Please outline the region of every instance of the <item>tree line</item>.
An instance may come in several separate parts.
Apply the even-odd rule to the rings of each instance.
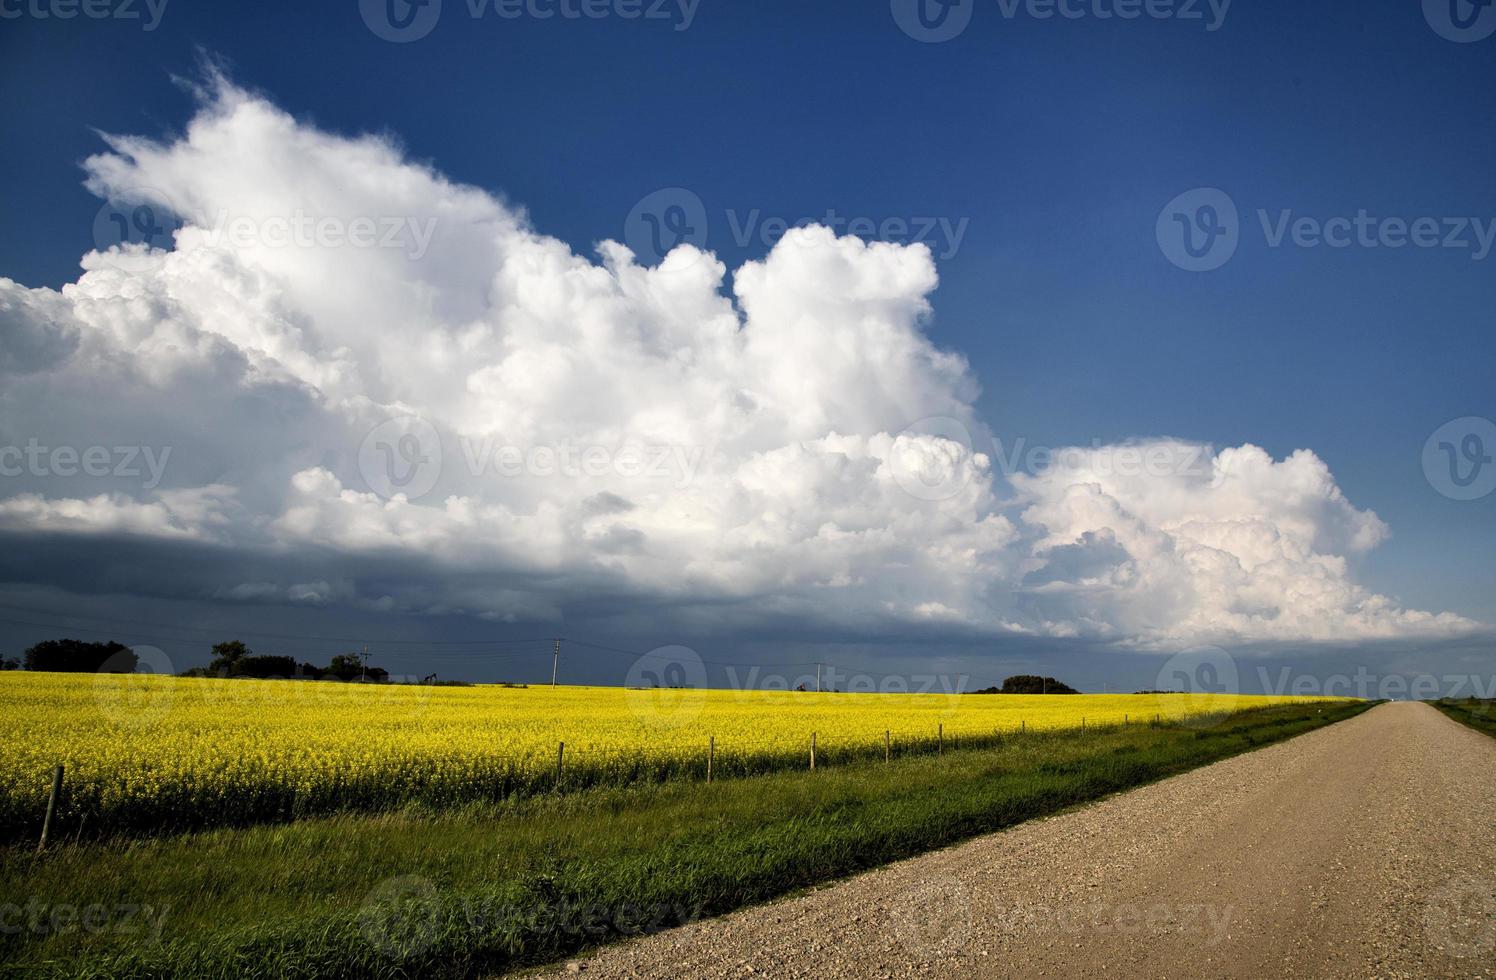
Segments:
[[[213,658],[209,666],[189,669],[181,676],[232,678],[389,681],[388,670],[370,665],[357,652],[334,655],[326,666],[317,666],[288,656],[255,654],[243,641],[233,640],[215,644],[211,649]],[[138,665],[138,658],[131,648],[114,641],[103,643],[65,639],[44,641],[27,649],[20,661],[0,657],[0,670],[24,669],[30,671],[77,673],[133,673]],[[1079,694],[1077,690],[1053,678],[1035,675],[1015,675],[1005,679],[1001,687],[991,687],[971,692],[975,694]],[[426,679],[427,683],[435,682],[435,674]]]
[[[182,674],[188,677],[209,677],[365,680],[381,683],[389,679],[388,670],[367,664],[358,653],[338,654],[321,667],[286,656],[256,654],[242,641],[234,640],[216,644],[210,649],[214,659],[207,668],[193,668]],[[101,642],[61,639],[40,642],[25,650],[20,659],[0,658],[0,670],[24,669],[28,671],[70,673],[134,673],[140,660],[130,647],[115,641]]]
[[[1079,691],[1053,678],[1034,675],[1014,675],[1005,679],[1001,687],[991,687],[971,692],[975,694],[1079,694]]]
[[[356,653],[336,654],[326,667],[319,667],[307,662],[297,662],[294,657],[277,655],[257,655],[241,641],[234,640],[216,644],[212,648],[213,660],[207,668],[195,668],[186,672],[182,676],[235,677],[270,679],[322,679],[387,681],[389,676],[385,669],[367,665],[364,658]]]

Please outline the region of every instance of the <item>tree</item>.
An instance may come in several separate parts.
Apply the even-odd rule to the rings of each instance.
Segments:
[[[297,673],[297,665],[294,659],[288,656],[262,655],[251,655],[238,658],[233,664],[229,676],[265,679],[269,678],[291,678]]]
[[[335,677],[344,681],[363,679],[382,682],[388,679],[388,671],[377,667],[366,667],[360,653],[348,653],[334,656],[327,668],[322,671],[323,677]]]
[[[979,694],[1077,694],[1081,692],[1051,677],[1044,677],[1036,675],[1015,675],[1005,679],[1001,688],[992,687],[972,692]]]
[[[361,656],[355,653],[335,655],[323,673],[345,681],[361,677],[363,670],[363,664]]]
[[[253,655],[253,651],[241,641],[234,640],[217,643],[211,649],[213,657],[209,667],[209,673],[219,676],[233,676],[240,661]]]
[[[1078,694],[1077,690],[1058,681],[1054,678],[1034,675],[1015,675],[1005,679],[1000,693],[1011,694]]]
[[[117,642],[97,643],[68,639],[44,641],[29,648],[23,654],[25,669],[32,671],[83,673],[134,673],[139,659],[130,648]]]
[[[0,671],[11,671],[20,669],[22,665],[20,660],[9,658],[0,658]]]

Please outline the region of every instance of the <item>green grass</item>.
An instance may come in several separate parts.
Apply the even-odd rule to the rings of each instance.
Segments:
[[[1431,703],[1436,708],[1451,718],[1488,735],[1496,737],[1496,700],[1465,699],[1461,700],[1443,699]]]
[[[22,976],[158,977],[467,977],[547,962],[615,938],[721,913],[1104,796],[1350,717],[1370,707],[1362,702],[1270,708],[1244,713],[1205,727],[1172,725],[1018,737],[995,747],[716,782],[604,788],[435,813],[416,810],[63,847],[39,857],[18,846],[0,852],[0,974]],[[31,910],[95,907],[97,931],[30,932]],[[120,906],[149,907],[144,931],[119,929]]]

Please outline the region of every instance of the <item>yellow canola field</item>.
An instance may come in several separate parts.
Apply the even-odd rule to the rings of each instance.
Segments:
[[[373,810],[413,803],[442,806],[556,787],[559,753],[563,787],[704,776],[709,738],[715,740],[714,774],[729,776],[807,765],[811,734],[815,732],[818,764],[883,755],[886,737],[895,756],[983,742],[1028,732],[1166,721],[1204,723],[1218,713],[1316,699],[1221,695],[1080,695],[822,694],[801,692],[570,687],[432,687],[331,682],[191,679],[152,675],[76,675],[0,673],[0,832],[13,838],[37,832],[53,767],[67,767],[60,826],[100,832],[217,825],[354,809]]]

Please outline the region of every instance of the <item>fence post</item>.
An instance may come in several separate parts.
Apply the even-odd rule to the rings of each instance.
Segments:
[[[1086,730],[1086,721],[1084,716],[1082,716],[1081,721],[1080,730],[1082,735],[1084,735]]]
[[[45,813],[43,825],[37,851],[40,853],[45,849],[61,794],[64,776],[64,765],[59,765],[54,768],[51,788]]]
[[[706,775],[706,781],[709,785],[712,781],[713,775],[714,749],[715,743],[714,735],[709,738],[709,745]]]
[[[943,723],[938,725],[937,740],[937,755],[943,755]]]
[[[1024,719],[1020,719],[1020,733],[1021,735],[1026,733],[1026,723]]]
[[[886,729],[885,732],[885,763],[888,763],[891,759],[891,731]]]
[[[558,789],[562,779],[565,742],[561,741],[558,746],[558,751],[556,773],[556,782]]]
[[[816,733],[812,731],[810,741],[810,770],[814,771],[816,767]]]

